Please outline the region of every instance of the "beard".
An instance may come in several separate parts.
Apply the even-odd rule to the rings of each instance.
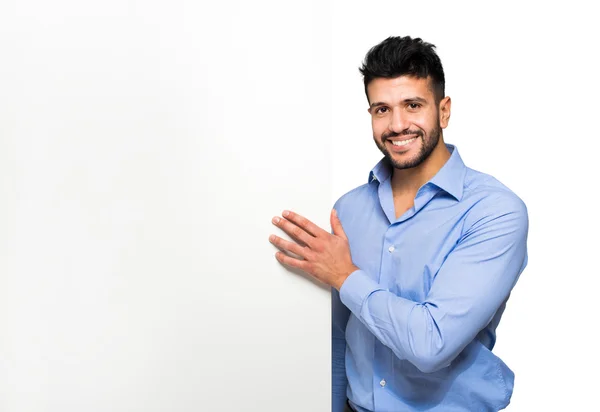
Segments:
[[[429,157],[437,145],[441,134],[441,128],[439,124],[426,135],[420,130],[415,131],[407,130],[400,133],[396,133],[392,132],[383,134],[380,139],[373,137],[378,147],[385,157],[395,169],[407,169],[417,167]],[[412,135],[421,140],[421,145],[418,153],[409,159],[403,160],[396,160],[388,150],[385,144],[386,140],[390,138],[405,135]]]

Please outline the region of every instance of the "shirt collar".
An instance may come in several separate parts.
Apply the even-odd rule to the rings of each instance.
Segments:
[[[451,153],[450,157],[447,161],[432,179],[428,183],[435,185],[460,201],[463,195],[464,183],[466,172],[466,167],[459,154],[456,145],[446,144],[446,146]],[[369,183],[375,181],[384,182],[391,177],[392,167],[384,156],[369,173]]]

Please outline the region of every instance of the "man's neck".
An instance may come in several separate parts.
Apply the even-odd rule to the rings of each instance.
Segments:
[[[414,198],[419,188],[431,179],[440,170],[450,157],[451,155],[443,140],[441,135],[438,143],[429,157],[418,166],[410,169],[393,169],[393,173],[391,183],[394,197],[403,197]]]

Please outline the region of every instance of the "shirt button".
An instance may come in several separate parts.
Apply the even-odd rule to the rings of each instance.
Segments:
[[[395,248],[394,246],[390,246],[388,249],[388,250],[390,253],[394,252]]]
[[[381,387],[384,387],[386,384],[385,378],[384,380],[383,378],[380,382]]]

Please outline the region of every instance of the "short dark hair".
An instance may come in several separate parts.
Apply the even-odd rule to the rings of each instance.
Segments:
[[[434,49],[435,45],[422,41],[421,38],[404,37],[389,37],[369,50],[359,70],[364,77],[364,87],[368,100],[367,87],[370,82],[377,78],[394,78],[404,75],[420,78],[430,77],[436,103],[445,97],[445,78],[441,61]]]

